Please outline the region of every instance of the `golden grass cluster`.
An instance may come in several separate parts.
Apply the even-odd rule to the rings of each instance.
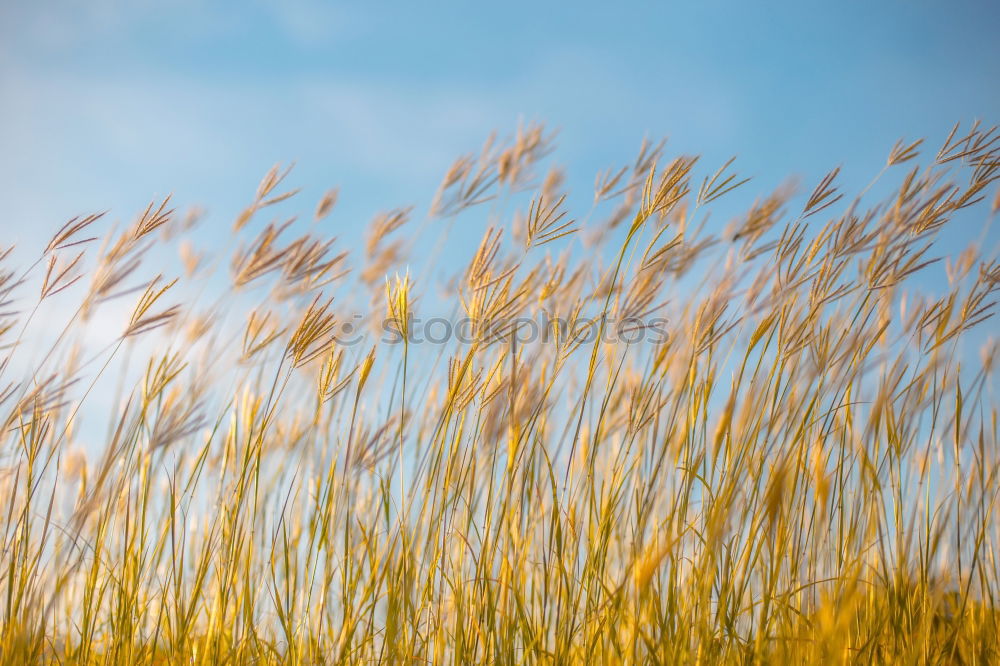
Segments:
[[[648,142],[630,165],[598,175],[591,208],[574,216],[546,129],[533,125],[455,162],[422,220],[406,207],[375,216],[358,250],[333,239],[351,222],[337,217],[337,190],[322,195],[312,219],[266,219],[300,201],[285,169],[269,172],[233,226],[233,252],[213,254],[197,218],[157,201],[99,245],[101,214],[73,219],[57,232],[32,267],[18,269],[8,248],[0,272],[0,384],[2,528],[0,532],[0,661],[122,664],[181,663],[996,663],[1000,658],[1000,537],[995,343],[988,337],[1000,276],[983,233],[963,252],[941,257],[941,236],[977,235],[997,212],[1000,159],[996,132],[978,126],[953,130],[935,155],[918,142],[897,144],[872,184],[859,193],[842,192],[836,170],[812,188],[783,187],[755,200],[731,161],[716,169]],[[437,307],[469,322],[470,336],[436,345],[413,343],[413,323]],[[458,224],[483,230],[478,248],[426,246]],[[609,334],[619,321],[641,329],[655,316],[670,320],[666,340]],[[520,336],[525,320],[561,321],[544,340]],[[129,304],[119,331],[95,344],[121,304]],[[353,310],[364,314],[349,345],[342,334]],[[176,277],[165,266],[164,247],[181,253]],[[719,209],[732,220],[724,230],[707,221]]]

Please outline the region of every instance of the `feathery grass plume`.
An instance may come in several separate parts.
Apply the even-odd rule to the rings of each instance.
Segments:
[[[722,178],[723,174],[732,164],[736,158],[732,157],[710,177],[706,176],[699,190],[696,201],[699,206],[708,204],[741,186],[749,182],[750,178],[738,180],[736,174],[731,173]]]
[[[321,294],[317,294],[303,314],[298,324],[293,331],[286,348],[286,353],[291,359],[294,367],[302,367],[330,351],[335,341],[336,316],[330,310],[333,301],[332,297],[323,302]]]
[[[56,254],[49,255],[49,260],[40,291],[40,299],[44,300],[70,287],[84,276],[79,269],[79,265],[83,257],[83,252],[79,252],[69,261],[61,265],[57,264],[58,260]]]
[[[705,170],[694,156],[670,156],[663,142],[644,141],[637,156],[596,176],[592,210],[574,211],[549,131],[531,124],[452,165],[428,210],[401,207],[375,217],[364,234],[356,266],[321,223],[338,197],[333,189],[301,220],[293,212],[245,235],[255,213],[273,204],[297,205],[287,169],[270,171],[235,224],[229,280],[212,272],[230,252],[203,241],[198,229],[156,200],[87,259],[102,215],[74,218],[55,233],[27,271],[15,267],[10,249],[0,253],[0,514],[0,663],[148,664],[161,663],[993,663],[1000,660],[1000,546],[996,312],[1000,277],[993,237],[976,224],[996,214],[1000,151],[996,131],[978,123],[953,129],[938,152],[910,139],[897,142],[869,185],[855,193],[832,171],[810,192],[787,185],[763,192],[733,171],[733,161]],[[442,237],[442,255],[422,253],[423,234],[442,235],[428,220],[459,217],[482,235],[475,248]],[[105,302],[134,292],[123,335],[101,340]],[[417,304],[454,328],[437,343],[415,312]],[[147,265],[172,254],[180,265],[172,282]],[[54,326],[49,312],[76,295],[82,300]],[[390,275],[405,260],[422,276]],[[563,248],[551,243],[579,231]]]
[[[135,291],[137,288],[124,288],[123,283],[131,277],[138,269],[153,240],[150,235],[155,231],[169,225],[175,211],[166,208],[169,201],[169,196],[154,209],[155,202],[151,202],[143,212],[129,228],[117,235],[117,239],[112,243],[113,235],[109,235],[100,253],[97,266],[92,273],[90,289],[82,304],[80,310],[86,318],[98,304]]]
[[[74,238],[82,231],[86,229],[99,220],[104,216],[106,212],[83,216],[74,217],[64,224],[54,235],[45,249],[44,254],[49,254],[56,250],[64,249],[88,243],[96,240],[96,237],[80,238]]]
[[[258,186],[255,198],[252,204],[246,208],[239,214],[234,222],[233,231],[240,231],[260,209],[282,202],[296,195],[300,191],[296,189],[290,190],[280,194],[272,195],[275,189],[281,184],[291,171],[295,164],[290,165],[282,171],[280,165],[276,164],[268,172],[261,181]]]
[[[566,211],[558,211],[565,199],[565,194],[545,209],[545,197],[532,201],[527,220],[527,235],[525,243],[527,248],[537,247],[574,233],[578,230],[572,227],[574,220],[562,221],[566,215]]]
[[[333,188],[326,191],[318,203],[314,215],[314,219],[318,221],[326,217],[332,210],[336,204],[339,197],[339,188]]]
[[[305,234],[289,246],[283,265],[282,277],[289,286],[301,290],[312,290],[324,288],[347,273],[346,269],[339,272],[333,272],[344,263],[348,253],[344,251],[329,257],[329,251],[336,239],[322,240]]]
[[[129,322],[122,337],[129,337],[136,336],[166,325],[180,313],[180,307],[176,305],[170,307],[160,312],[152,313],[151,309],[167,291],[177,283],[177,279],[160,287],[158,286],[162,276],[156,276],[148,285],[130,315]]]
[[[410,322],[412,315],[410,296],[412,285],[408,272],[401,279],[397,274],[391,282],[387,276],[385,282],[385,293],[388,310],[388,322],[404,341],[410,338]]]

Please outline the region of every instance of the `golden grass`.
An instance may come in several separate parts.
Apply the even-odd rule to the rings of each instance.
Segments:
[[[534,125],[458,160],[447,174],[419,230],[408,207],[376,216],[358,253],[335,243],[337,189],[322,195],[310,223],[258,219],[295,201],[288,170],[272,169],[236,221],[227,281],[209,247],[197,249],[198,222],[157,201],[95,251],[92,244],[101,215],[73,219],[58,231],[29,270],[15,270],[11,252],[3,252],[0,286],[3,529],[0,556],[0,661],[7,663],[708,663],[997,663],[1000,657],[996,344],[985,336],[1000,284],[1000,267],[979,244],[941,262],[939,237],[996,215],[1000,166],[996,131],[954,129],[940,151],[922,163],[921,142],[896,144],[876,181],[855,196],[841,190],[836,169],[802,197],[787,186],[756,200],[721,233],[707,223],[710,211],[736,209],[748,187],[731,162],[702,174],[696,157],[667,157],[665,144],[645,144],[633,164],[598,175],[592,209],[574,218],[556,166],[539,178],[553,148],[551,134]],[[467,317],[468,335],[440,345],[414,341],[419,316],[437,307]],[[485,232],[479,247],[413,257],[422,235],[438,237],[453,224],[481,223]],[[119,334],[96,347],[85,334],[115,303],[134,302]],[[169,278],[143,269],[173,244],[180,250],[184,274]],[[552,321],[545,340],[525,338],[526,319]],[[100,398],[112,407],[105,436],[91,423]],[[39,314],[57,301],[60,326]],[[456,276],[438,280],[440,268],[462,263]],[[198,296],[225,282],[208,306]],[[352,304],[365,313],[361,322],[347,318]]]

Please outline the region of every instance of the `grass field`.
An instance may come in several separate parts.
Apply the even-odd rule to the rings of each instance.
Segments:
[[[0,273],[0,383],[2,527],[0,531],[0,663],[193,663],[999,663],[1000,546],[995,311],[1000,275],[987,227],[1000,206],[998,134],[979,125],[955,128],[940,148],[902,140],[864,191],[843,191],[838,174],[761,196],[732,163],[710,165],[650,142],[624,167],[598,175],[591,207],[569,210],[550,133],[530,125],[453,164],[423,219],[409,208],[385,212],[371,222],[357,248],[340,243],[335,191],[309,203],[293,189],[295,174],[277,168],[265,177],[225,244],[209,243],[198,220],[158,200],[125,226],[98,214],[69,221],[43,249],[7,250]],[[444,250],[435,242],[457,224],[483,235],[478,246]],[[427,318],[440,311],[465,328],[432,345]],[[285,225],[288,209],[306,215]]]

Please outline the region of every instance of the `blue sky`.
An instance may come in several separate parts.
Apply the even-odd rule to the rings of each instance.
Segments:
[[[303,187],[304,204],[289,211],[308,214],[327,187],[341,187],[339,206],[323,224],[349,248],[376,211],[414,204],[424,213],[442,176],[455,157],[477,149],[491,131],[512,132],[520,121],[544,121],[559,132],[557,160],[566,166],[570,198],[589,205],[595,173],[630,162],[644,137],[669,137],[668,153],[701,153],[710,171],[735,153],[739,172],[754,178],[733,202],[740,210],[794,174],[809,188],[834,166],[843,166],[840,182],[849,192],[869,182],[898,138],[927,136],[936,147],[956,121],[1000,122],[1000,3],[956,1],[601,3],[365,2],[328,4],[312,0],[222,2],[119,0],[0,2],[0,248],[16,241],[32,260],[54,229],[73,215],[109,209],[113,218],[131,218],[152,199],[172,193],[177,206],[202,205],[209,211],[198,240],[226,249],[233,218],[250,202],[260,178],[275,163],[297,162],[291,184]],[[455,225],[446,257],[458,265],[468,259],[486,224]],[[87,339],[99,349],[121,331],[120,322],[107,320]],[[94,394],[101,423],[113,400],[111,390]],[[960,235],[944,239],[951,252],[965,247]],[[985,250],[995,252],[1000,238],[994,225]]]
[[[672,150],[702,153],[712,166],[737,153],[741,172],[754,176],[753,193],[763,193],[792,173],[810,184],[835,165],[843,165],[845,184],[864,184],[878,170],[896,138],[926,136],[936,145],[956,120],[996,122],[1000,113],[1000,8],[992,2],[797,2],[601,3],[283,2],[55,2],[15,3],[3,0],[0,17],[0,228],[4,241],[36,242],[72,214],[105,209],[128,218],[153,197],[173,192],[178,204],[204,204],[221,235],[273,163],[297,161],[294,179],[312,203],[332,184],[343,188],[339,224],[358,228],[378,210],[412,204],[425,209],[444,170],[456,155],[476,149],[491,130],[513,131],[519,119],[540,120],[559,130],[559,160],[569,165],[569,186],[589,196],[595,172],[630,160],[643,137],[670,137]]]

